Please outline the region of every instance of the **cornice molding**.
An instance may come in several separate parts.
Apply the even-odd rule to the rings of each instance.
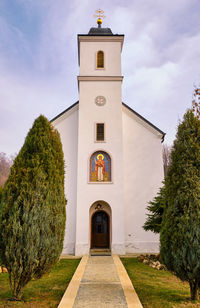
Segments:
[[[78,77],[78,81],[123,81],[123,76],[78,76],[77,79]]]
[[[92,42],[90,41],[95,42],[120,42],[121,44],[121,48],[123,45],[124,39],[124,35],[116,35],[118,36],[113,35],[105,36],[101,35],[103,36],[97,35],[99,36],[91,35],[93,36],[83,35],[78,35],[78,41],[81,42]]]

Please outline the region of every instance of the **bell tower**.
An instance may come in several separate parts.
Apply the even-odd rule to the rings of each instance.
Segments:
[[[109,225],[109,247],[113,253],[124,254],[125,250],[124,227],[124,210],[125,212],[123,197],[123,151],[122,128],[122,97],[121,92],[123,77],[121,74],[121,53],[124,39],[124,35],[113,34],[110,28],[102,28],[102,11],[98,10],[97,27],[91,28],[88,34],[78,34],[78,56],[80,69],[78,78],[79,100],[78,154],[77,190],[76,227],[76,237],[75,254],[80,255],[87,254],[91,247],[93,232],[92,226],[91,207],[96,201],[103,211],[104,203],[108,204],[110,208]],[[99,227],[99,234],[105,231]],[[96,208],[96,212],[100,209]]]

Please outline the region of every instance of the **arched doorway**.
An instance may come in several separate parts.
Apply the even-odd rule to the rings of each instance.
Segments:
[[[92,225],[91,240],[91,248],[109,248],[109,244],[110,238],[109,240],[110,231],[110,227],[109,216],[105,211],[101,210],[97,211],[92,215],[91,227]]]

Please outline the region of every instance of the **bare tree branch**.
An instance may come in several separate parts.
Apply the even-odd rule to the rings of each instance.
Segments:
[[[9,176],[10,170],[10,168],[13,162],[13,157],[8,157],[5,153],[1,152],[0,153],[0,186],[3,186],[7,180]]]
[[[163,158],[164,174],[165,178],[168,171],[169,167],[171,163],[171,153],[172,147],[166,144],[165,145],[164,143],[163,148],[162,154]]]

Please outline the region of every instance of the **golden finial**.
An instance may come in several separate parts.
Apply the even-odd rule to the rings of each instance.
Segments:
[[[100,9],[96,10],[97,15],[96,13],[94,16],[96,18],[98,18],[97,23],[99,28],[100,27],[101,27],[102,22],[102,18],[103,18],[107,17],[103,15],[104,13],[104,11]]]

